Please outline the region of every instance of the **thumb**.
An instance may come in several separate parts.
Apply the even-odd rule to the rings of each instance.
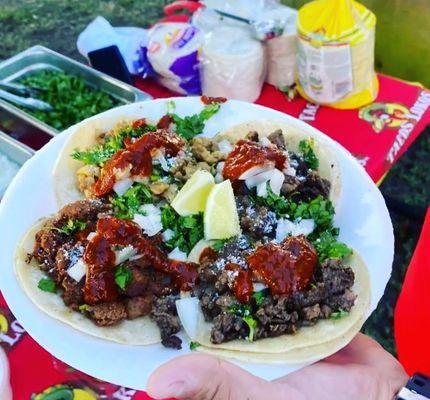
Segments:
[[[286,384],[268,382],[254,376],[234,365],[221,359],[205,355],[190,355],[179,357],[163,365],[154,372],[149,379],[147,387],[148,395],[156,399],[163,399],[171,397],[190,400],[224,400],[228,399],[235,400],[255,400],[265,398],[269,398],[273,400],[288,400],[289,398],[300,399],[295,390],[289,390]]]

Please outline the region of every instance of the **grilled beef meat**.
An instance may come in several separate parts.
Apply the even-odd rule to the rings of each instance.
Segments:
[[[166,296],[168,297],[154,299],[154,302],[151,314],[151,319],[156,323],[160,330],[163,345],[167,347],[172,347],[177,349],[181,349],[181,340],[174,335],[180,331],[181,327],[175,304],[176,298],[175,296]]]
[[[332,313],[341,310],[348,312],[353,306],[357,296],[350,290],[354,283],[354,273],[351,268],[339,266],[340,260],[328,260],[315,272],[313,285],[306,290],[296,292],[289,296],[267,294],[258,306],[254,299],[251,304],[252,313],[258,323],[253,339],[257,339],[295,333],[302,326],[314,325],[319,319],[329,319]],[[202,289],[199,294],[200,304],[206,321],[212,321],[211,341],[216,344],[236,339],[245,339],[249,333],[249,328],[240,315],[236,315],[234,309],[238,304],[229,285],[225,283],[225,271],[218,271],[208,264],[200,273]],[[211,280],[205,280],[206,276],[210,276]]]

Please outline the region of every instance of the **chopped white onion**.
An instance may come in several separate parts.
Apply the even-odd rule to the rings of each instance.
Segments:
[[[162,237],[165,242],[166,242],[173,238],[174,234],[174,231],[170,229],[167,229],[162,233]]]
[[[163,151],[159,150],[158,149],[153,157],[153,161],[157,161],[161,166],[161,168],[165,171],[169,171],[169,166],[166,159],[164,154]]]
[[[195,340],[197,336],[199,316],[200,312],[199,301],[197,297],[187,297],[176,300],[176,305],[178,316],[185,331],[188,336],[191,340]]]
[[[259,282],[253,282],[253,288],[254,292],[257,292],[267,288],[267,286]]]
[[[270,163],[266,164],[252,167],[240,175],[239,179],[241,180],[245,180],[253,176],[270,170],[274,168],[274,167],[273,163]]]
[[[257,186],[263,182],[267,182],[272,178],[274,169],[271,169],[271,170],[263,172],[259,174],[250,177],[245,180],[245,182],[246,186],[250,189]]]
[[[120,196],[124,195],[127,191],[133,184],[133,180],[129,178],[127,178],[116,182],[113,188],[113,189],[118,196]]]
[[[92,232],[88,234],[87,239],[88,240],[90,240],[96,236],[96,232]]]
[[[67,269],[67,274],[73,279],[77,282],[80,282],[82,278],[86,275],[87,267],[81,257],[73,266]]]
[[[288,167],[284,169],[284,173],[287,175],[294,176],[296,176],[296,172],[297,172],[295,168],[290,165]]]
[[[143,232],[149,236],[153,236],[160,232],[162,229],[161,215],[161,211],[155,206],[151,204],[147,204],[140,207],[139,211],[145,215],[139,214],[135,214],[133,221],[136,223],[142,228]]]
[[[274,169],[270,178],[270,186],[272,191],[275,195],[279,195],[285,178],[284,174],[279,170],[278,169]]]
[[[227,139],[222,139],[218,144],[219,150],[220,152],[225,154],[229,153],[233,150],[233,146],[232,145]]]
[[[168,254],[168,258],[171,259],[173,259],[179,261],[187,261],[187,255],[186,253],[181,251],[178,247],[176,247]]]
[[[187,258],[188,262],[193,262],[198,264],[200,261],[200,257],[204,250],[209,247],[211,246],[211,241],[207,241],[203,239],[201,239],[191,250]]]
[[[137,250],[133,247],[131,246],[127,246],[123,248],[124,249],[114,251],[115,255],[115,265],[118,265],[128,260],[133,257],[137,254]]]
[[[306,236],[313,232],[315,228],[315,223],[313,219],[303,219],[299,221],[293,222],[287,219],[279,219],[276,230],[276,241],[281,242],[289,235],[295,236],[304,235]]]
[[[257,194],[262,197],[266,197],[267,195],[266,183],[270,181],[270,185],[272,192],[279,196],[281,188],[285,178],[283,173],[277,169],[273,168],[273,169],[254,175],[246,179],[245,182],[246,186],[250,189],[254,187],[257,187]],[[258,193],[262,193],[262,195],[258,194]]]
[[[260,137],[259,140],[260,143],[264,146],[268,147],[273,146],[273,143],[266,137]]]
[[[267,181],[265,181],[257,185],[256,189],[257,193],[257,196],[262,197],[267,197]]]

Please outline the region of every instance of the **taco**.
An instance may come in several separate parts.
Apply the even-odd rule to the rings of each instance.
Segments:
[[[179,348],[181,344],[176,334],[183,324],[188,333],[185,313],[176,311],[175,304],[185,293],[198,306],[190,315],[198,324],[194,337],[202,350],[251,359],[266,358],[269,363],[320,356],[346,342],[361,326],[369,305],[370,287],[365,265],[356,253],[338,239],[339,229],[334,226],[335,204],[340,194],[340,175],[336,159],[324,143],[276,121],[256,121],[234,127],[212,139],[199,136],[207,120],[219,110],[224,99],[203,98],[204,106],[199,114],[181,117],[174,113],[174,106],[170,101],[167,114],[158,121],[140,120],[119,122],[91,119],[81,124],[68,140],[57,162],[54,174],[56,195],[63,208],[57,215],[31,231],[18,248],[16,266],[20,281],[31,299],[47,313],[83,331],[116,341],[145,344],[161,340],[165,346]],[[47,287],[58,293],[46,293]]]

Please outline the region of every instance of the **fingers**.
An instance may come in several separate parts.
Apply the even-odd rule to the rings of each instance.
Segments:
[[[268,398],[275,400],[301,399],[295,391],[289,392],[287,386],[269,382],[256,377],[232,364],[214,357],[203,355],[190,355],[180,357],[165,364],[153,373],[148,382],[147,392],[150,396],[156,399],[162,399],[173,397],[178,399],[195,400],[254,400]]]

